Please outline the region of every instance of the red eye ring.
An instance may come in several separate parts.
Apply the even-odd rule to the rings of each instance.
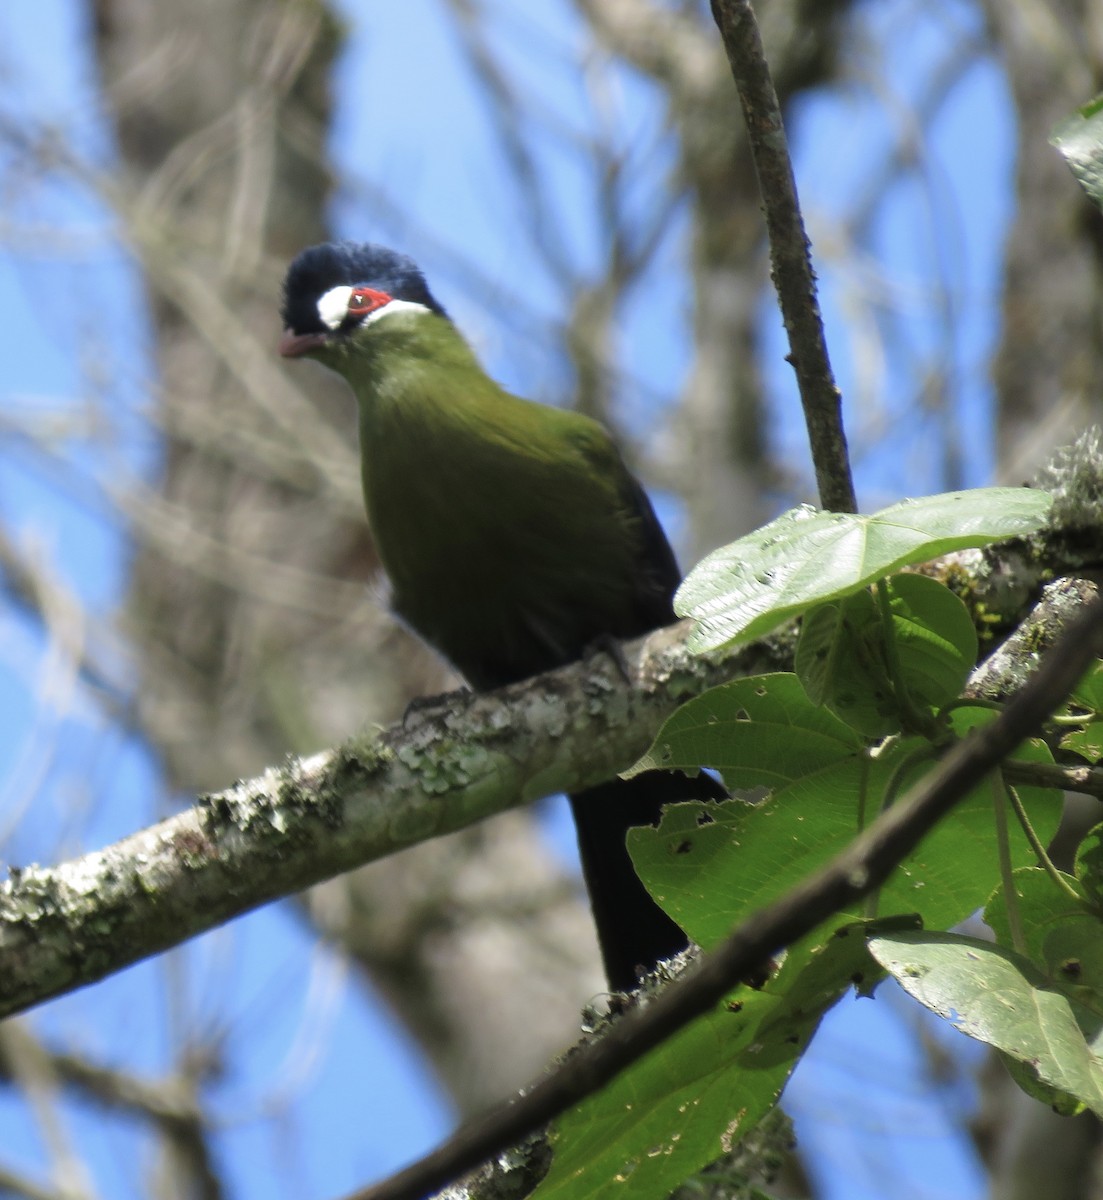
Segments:
[[[350,316],[363,317],[391,302],[392,298],[388,293],[365,287],[356,287],[352,292],[349,298],[347,311]]]

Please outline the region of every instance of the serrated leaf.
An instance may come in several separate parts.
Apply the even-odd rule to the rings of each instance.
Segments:
[[[907,565],[923,562],[955,549],[982,546],[1004,538],[1024,535],[1041,527],[1052,500],[1046,493],[1020,488],[991,488],[951,493],[898,503],[870,516],[821,512],[806,506],[789,511],[751,535],[710,554],[692,570],[675,597],[676,611],[697,621],[689,646],[699,653],[759,637],[813,605],[841,598]]]
[[[721,772],[727,786],[732,789],[775,788],[860,750],[860,743],[853,731],[828,711],[810,702],[795,675],[782,672],[736,680],[709,690],[684,704],[664,723],[647,754],[624,775],[628,777],[653,768],[677,769],[714,768]]]
[[[1047,985],[1044,977],[1028,960],[992,943],[958,935],[934,932],[871,938],[870,951],[908,993],[969,1036],[994,1046],[1019,1061],[1047,1088],[1074,1097],[1103,1117],[1103,1014],[1088,1010]]]
[[[1103,113],[1100,109],[1100,97],[1063,120],[1054,128],[1049,140],[1059,151],[1082,188],[1096,206],[1103,207]]]

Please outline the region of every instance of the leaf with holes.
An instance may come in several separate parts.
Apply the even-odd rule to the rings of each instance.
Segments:
[[[1031,962],[1006,948],[960,935],[933,932],[872,938],[869,944],[872,955],[910,995],[972,1038],[994,1046],[1017,1061],[1040,1085],[1041,1094],[1072,1097],[1103,1117],[1103,1013],[1082,1006],[1052,986]]]
[[[715,946],[739,920],[778,898],[844,849],[863,825],[873,821],[891,786],[900,794],[934,767],[920,738],[905,739],[871,761],[859,755],[843,756],[779,789],[763,803],[681,804],[666,807],[659,826],[633,828],[627,841],[635,868],[658,903],[700,946]],[[983,905],[1000,880],[990,789],[982,784],[936,826],[879,891],[879,913],[919,913],[928,928],[947,928]],[[1062,810],[1059,791],[1026,786],[1018,791],[1038,836],[1045,841],[1054,834]],[[995,712],[961,708],[951,715],[958,736],[995,719]],[[1026,836],[1015,826],[1010,835],[1013,868],[1036,861]],[[1027,761],[1053,761],[1043,742],[1028,742],[1016,754]],[[861,902],[845,915],[855,920],[865,915]]]
[[[867,932],[899,931],[900,920],[857,924],[840,929],[821,946],[807,941],[792,948],[781,967],[759,987],[742,986],[716,1009],[691,1023],[557,1122],[551,1135],[555,1154],[551,1169],[534,1194],[534,1200],[612,1200],[630,1194],[634,1200],[662,1200],[693,1173],[726,1153],[771,1110],[796,1062],[826,1011],[848,992],[856,979],[871,980],[881,973],[867,949]]]
[[[628,777],[655,768],[691,770],[702,766],[719,770],[730,789],[775,788],[818,770],[829,763],[859,753],[862,744],[851,729],[825,709],[810,702],[795,675],[781,672],[736,680],[709,690],[684,704],[665,722],[647,753],[624,775]]]

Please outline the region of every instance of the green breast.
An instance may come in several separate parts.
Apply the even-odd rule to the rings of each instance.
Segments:
[[[641,631],[634,601],[642,548],[638,517],[623,490],[627,474],[605,431],[589,419],[519,399],[499,389],[469,355],[446,370],[431,354],[412,359],[407,352],[387,370],[376,371],[371,389],[360,395],[364,493],[377,549],[393,585],[395,610],[479,688],[524,677],[574,659],[599,635],[628,636]]]

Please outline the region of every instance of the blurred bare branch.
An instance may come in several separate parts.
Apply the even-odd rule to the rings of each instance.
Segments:
[[[76,1149],[59,1106],[57,1094],[59,1082],[49,1058],[35,1040],[25,1035],[12,1023],[0,1024],[0,1055],[25,1096],[39,1128],[59,1194],[77,1200],[92,1200],[97,1194],[87,1165]]]
[[[809,492],[810,468],[791,448],[766,325],[767,271],[757,189],[722,50],[699,0],[568,0],[550,38],[544,8],[481,0],[446,0],[434,10],[481,103],[481,120],[499,161],[487,198],[522,219],[502,245],[526,246],[543,277],[540,291],[492,270],[454,228],[422,224],[397,181],[366,156],[354,166],[333,161],[331,80],[344,29],[321,0],[226,0],[188,9],[142,0],[90,0],[102,109],[43,118],[4,102],[1,242],[16,261],[86,271],[129,246],[131,276],[144,291],[128,344],[116,352],[110,313],[82,308],[80,395],[14,388],[0,397],[0,433],[11,462],[57,496],[132,540],[131,597],[121,615],[89,609],[40,528],[0,512],[0,579],[7,608],[46,650],[28,671],[35,710],[8,786],[4,833],[37,849],[53,835],[31,803],[52,786],[70,723],[94,728],[93,742],[137,730],[164,763],[166,790],[211,788],[396,717],[410,695],[441,690],[451,678],[372,598],[376,558],[361,517],[354,417],[346,395],[318,372],[285,373],[272,355],[280,274],[294,251],[330,235],[326,214],[335,195],[358,217],[354,232],[401,243],[457,294],[487,338],[540,360],[540,386],[612,425],[650,483],[668,493],[687,548],[708,549]],[[974,137],[1017,124],[1016,222],[1008,249],[1004,338],[996,360],[1005,473],[1018,480],[1038,452],[1097,411],[1100,225],[1044,142],[1051,121],[1090,95],[1103,53],[1098,0],[907,3],[866,7],[849,0],[760,0],[764,45],[797,144],[814,105],[860,101],[887,116],[888,138],[860,148],[863,169],[840,201],[811,181],[804,191],[823,269],[843,295],[840,342],[860,409],[856,462],[867,468],[887,444],[941,465],[948,484],[972,466],[960,327],[989,301],[975,294],[970,255],[946,234],[964,196],[941,175],[938,130],[978,64],[1008,80],[1009,111],[974,116]],[[572,1037],[579,999],[600,985],[591,929],[574,880],[520,812],[311,890],[298,909],[320,934],[339,942],[423,1048],[459,1110],[471,1113],[519,1082]],[[221,1173],[207,1146],[196,1071],[174,1066],[162,1103],[181,1106],[181,1177],[195,1196],[216,1197]],[[930,254],[912,279],[885,264],[879,230],[902,185],[922,192]],[[685,361],[661,379],[625,333],[641,308],[658,312]],[[889,49],[922,19],[942,23],[944,51],[898,78]],[[53,220],[39,197],[59,186],[97,197],[102,219]],[[155,1124],[158,1084],[122,1065],[104,1093],[138,1087],[131,1116]],[[56,1200],[79,1194],[0,1171],[0,1189]],[[166,1110],[155,1192],[172,1196]],[[52,1071],[66,1095],[86,1085],[66,1078],[66,1053],[51,1051]],[[562,104],[536,65],[572,80],[572,100]],[[554,174],[565,161],[580,182],[566,200]],[[109,133],[110,153],[89,151],[91,124]],[[165,1020],[170,1039],[186,1040],[186,1020]],[[137,439],[149,448],[139,467],[127,449]]]
[[[67,1088],[98,1105],[149,1121],[157,1127],[174,1160],[176,1171],[172,1197],[190,1196],[197,1200],[221,1200],[223,1193],[208,1139],[208,1120],[197,1101],[195,1081],[182,1078],[145,1081],[129,1073],[92,1063],[75,1053],[48,1051],[21,1021],[4,1023],[0,1040],[0,1078],[18,1082],[25,1080],[27,1063],[34,1063],[39,1073],[51,1080],[56,1088]],[[66,1188],[65,1195],[81,1195]]]

